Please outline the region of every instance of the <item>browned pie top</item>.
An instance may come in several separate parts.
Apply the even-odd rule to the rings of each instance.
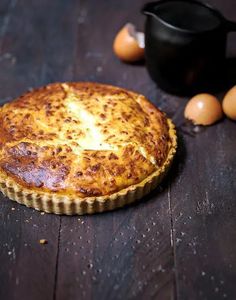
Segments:
[[[117,87],[93,83],[82,83],[55,83],[28,93],[0,108],[0,172],[10,177],[19,184],[30,189],[83,197],[108,195],[140,182],[160,167],[164,162],[171,146],[166,116],[156,108],[143,96]]]

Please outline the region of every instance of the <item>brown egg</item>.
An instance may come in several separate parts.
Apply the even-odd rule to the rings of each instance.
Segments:
[[[126,62],[134,62],[140,60],[144,58],[144,34],[141,32],[137,32],[134,25],[130,23],[128,23],[119,31],[114,40],[113,47],[114,52],[117,56],[120,59]]]
[[[190,99],[185,108],[184,116],[195,124],[198,125],[210,125],[221,119],[223,114],[222,115],[222,110],[221,105],[217,98],[214,96],[209,94],[203,93],[197,95]]]
[[[236,120],[236,85],[230,89],[226,94],[223,100],[222,106],[224,111],[225,115],[233,120]]]

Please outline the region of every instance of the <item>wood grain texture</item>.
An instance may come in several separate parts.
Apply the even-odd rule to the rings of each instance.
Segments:
[[[8,5],[2,1],[0,10],[3,17],[1,21],[0,60],[1,73],[0,78],[0,89],[1,103],[10,100],[30,88],[42,85],[55,80],[71,80],[71,66],[73,62],[73,52],[76,35],[72,29],[74,25],[70,18],[65,18],[72,10],[77,1],[68,4],[64,2],[32,1],[9,1]],[[58,239],[60,223],[60,218],[52,215],[42,215],[38,212],[13,203],[6,199],[1,194],[0,209],[1,214],[0,221],[0,266],[0,299],[53,299],[55,291],[56,270],[58,249]],[[45,239],[49,242],[45,246],[39,243],[39,239]],[[76,25],[76,15],[73,19]],[[67,42],[67,46],[63,40],[63,37]]]
[[[174,295],[173,252],[171,246],[169,208],[167,189],[161,194],[158,190],[140,204],[114,212],[95,216],[76,217],[70,218],[62,217],[56,293],[56,299],[64,299],[68,297],[72,299],[128,299],[140,298],[145,299],[160,297],[160,299],[171,299]],[[104,82],[129,88],[146,94],[155,101],[160,93],[151,82],[143,65],[125,65],[116,58],[111,50],[114,36],[119,29],[128,21],[133,21],[142,29],[143,19],[139,12],[143,2],[141,1],[132,2],[133,12],[129,8],[132,1],[110,2],[104,0],[99,2],[99,9],[94,9],[94,1],[81,2],[79,9],[76,61],[74,76],[75,80],[83,80]],[[99,32],[95,30],[95,24],[99,24]]]
[[[171,204],[173,219],[173,226],[177,283],[177,299],[235,299],[236,295],[235,285],[236,273],[236,259],[235,252],[236,248],[235,211],[236,207],[234,194],[236,189],[235,180],[234,182],[236,161],[232,151],[236,146],[235,134],[234,130],[235,124],[229,121],[225,121],[216,125],[193,137],[184,137],[184,144],[187,149],[185,166],[179,165],[178,171],[178,178],[175,184],[171,185]],[[202,153],[204,153],[204,160]]]
[[[236,123],[224,119],[216,125],[201,130],[196,134],[196,129],[185,124],[183,117],[183,110],[187,99],[167,94],[159,89],[150,79],[143,64],[128,65],[120,62],[112,53],[112,44],[115,33],[127,22],[133,22],[142,30],[145,18],[140,13],[140,9],[146,1],[142,0],[105,1],[107,0],[32,1],[2,0],[0,4],[0,103],[8,101],[30,88],[43,85],[55,81],[74,81],[85,80],[103,82],[121,86],[142,93],[172,117],[178,128],[179,138],[179,148],[177,157],[169,175],[160,187],[137,204],[112,212],[90,216],[76,217],[58,216],[42,214],[12,202],[0,195],[0,299],[8,300],[21,299],[54,299],[58,300],[89,299],[156,299],[161,300],[236,299],[236,204],[235,200],[236,188],[236,162],[235,158],[236,140]],[[236,37],[233,33],[229,35],[228,54],[230,58],[228,71],[229,85],[236,83],[235,59],[236,55]],[[210,3],[221,9],[225,16],[236,20],[236,13],[233,7],[234,1],[211,0]],[[42,245],[38,242],[41,238],[48,240],[48,244]]]
[[[236,299],[236,290],[235,286],[236,276],[236,204],[235,199],[236,185],[235,181],[236,175],[236,162],[235,158],[236,142],[236,124],[228,120],[223,120],[215,126],[211,126],[192,136],[183,134],[177,159],[180,163],[176,169],[178,179],[172,183],[170,193],[173,229],[175,259],[176,271],[177,299]],[[236,20],[235,10],[232,9],[233,1],[224,2],[215,0],[209,2],[219,8],[227,18]],[[228,57],[236,57],[236,34],[230,34],[228,40]],[[229,86],[236,83],[235,70],[235,64],[231,61],[229,65]],[[182,124],[182,116],[178,115],[175,120],[177,124]],[[218,96],[222,99],[224,91]],[[181,127],[179,132],[183,131]]]

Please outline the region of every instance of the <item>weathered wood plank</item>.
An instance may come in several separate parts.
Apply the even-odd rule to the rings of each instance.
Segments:
[[[77,299],[78,295],[82,299],[126,299],[138,297],[142,299],[153,297],[163,297],[160,299],[171,299],[173,292],[173,258],[170,243],[170,222],[168,216],[168,204],[165,193],[161,194],[156,191],[153,195],[139,204],[113,212],[94,216],[74,217],[63,217],[60,238],[60,246],[58,266],[58,278],[56,299],[63,299],[67,297],[71,299]]]
[[[236,124],[228,120],[224,120],[218,124],[203,130],[193,137],[184,134],[178,157],[179,164],[176,168],[177,179],[172,182],[170,195],[173,224],[173,229],[177,283],[177,298],[182,300],[189,299],[236,299],[235,283],[236,279],[236,208],[235,196],[236,190],[236,163],[235,159],[236,141],[235,136]],[[236,15],[233,9],[233,1],[224,2],[215,0],[210,3],[221,9],[226,17],[236,20]],[[231,35],[228,50],[228,55],[236,57],[236,41]],[[236,78],[232,77],[234,72],[230,72],[230,84],[235,83]],[[180,114],[175,121],[180,124],[183,120]]]
[[[173,255],[170,237],[170,222],[168,198],[168,191],[165,185],[163,192],[158,190],[138,204],[117,211],[94,216],[74,217],[62,217],[56,293],[56,299],[99,299],[172,299],[174,294],[173,265]],[[75,80],[86,80],[110,83],[132,89],[143,93],[150,97],[153,102],[161,104],[164,102],[159,91],[151,81],[143,65],[127,65],[120,62],[114,55],[112,51],[112,42],[117,30],[127,22],[132,21],[142,29],[144,19],[139,12],[143,1],[109,1],[105,1],[100,1],[96,9],[92,1],[81,2],[78,29],[78,40],[75,75]]]
[[[236,187],[234,178],[236,178],[235,166],[236,167],[234,154],[236,149],[235,134],[235,124],[226,121],[199,134],[195,138],[187,137],[184,138],[185,144],[182,148],[182,154],[186,151],[183,147],[187,147],[187,157],[183,160],[183,154],[179,156],[182,161],[177,171],[178,178],[171,188],[171,203],[173,218],[174,241],[176,264],[178,299],[234,299],[236,296],[235,282],[236,276],[236,258],[235,254],[236,248],[236,222],[235,213],[236,209],[235,198]]]
[[[74,29],[77,22],[76,15],[73,10],[78,1],[18,1],[14,7],[11,0],[12,9],[1,4],[3,19],[0,24],[1,28],[5,26],[1,36],[0,75],[0,94],[1,104],[19,95],[29,88],[36,87],[57,80],[71,80],[73,67],[73,53],[76,42],[76,33]],[[0,200],[0,283],[0,299],[8,300],[21,299],[53,299],[55,283],[58,247],[58,241],[60,222],[60,217],[52,215],[43,215],[33,210],[9,201],[1,195]],[[39,239],[46,239],[49,243],[45,245],[39,244]]]

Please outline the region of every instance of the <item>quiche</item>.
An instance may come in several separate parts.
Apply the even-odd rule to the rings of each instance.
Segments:
[[[9,198],[30,207],[47,212],[59,214],[87,214],[111,210],[135,201],[147,194],[157,186],[167,171],[173,159],[177,146],[175,129],[171,121],[142,95],[122,88],[96,83],[79,82],[75,83],[54,83],[27,93],[0,108],[0,191]]]

